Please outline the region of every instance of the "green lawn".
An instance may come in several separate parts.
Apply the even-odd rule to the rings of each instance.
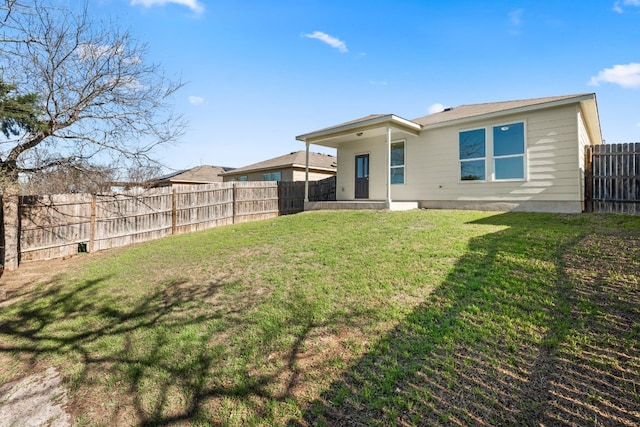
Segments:
[[[22,372],[53,365],[61,370],[70,391],[70,408],[80,425],[640,425],[640,217],[498,213],[461,211],[359,212],[309,212],[163,239],[86,261],[59,279],[26,288],[13,304],[0,308],[0,385]]]

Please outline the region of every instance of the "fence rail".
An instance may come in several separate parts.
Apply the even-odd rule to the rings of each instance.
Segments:
[[[66,257],[83,251],[94,252],[152,240],[174,234],[182,234],[230,224],[266,219],[303,210],[304,194],[304,182],[230,182],[199,185],[184,185],[132,191],[120,194],[72,194],[37,196],[21,196],[19,202],[20,228],[20,262]],[[335,178],[317,183],[310,182],[310,200],[326,200],[335,199]]]
[[[302,180],[295,182],[279,182],[279,203],[280,214],[290,214],[300,212],[304,210],[304,200],[305,184]],[[318,181],[309,182],[309,200],[314,201],[328,201],[335,200],[336,196],[336,177],[334,176]]]
[[[19,203],[20,221],[20,258],[21,262],[65,257],[83,251],[94,252],[152,240],[174,234],[186,233],[229,224],[271,218],[279,215],[278,184],[274,182],[235,182],[200,185],[186,185],[133,191],[121,194],[92,195],[88,194],[73,194],[42,196],[22,196]]]
[[[585,182],[585,210],[591,212],[630,214],[640,215],[640,143],[626,143],[624,144],[606,144],[587,147],[586,153]]]

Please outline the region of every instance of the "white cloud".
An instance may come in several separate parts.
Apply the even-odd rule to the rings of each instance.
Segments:
[[[125,46],[121,44],[111,45],[100,45],[89,43],[80,43],[74,52],[84,61],[99,61],[104,60],[104,61],[116,58],[123,64],[128,65],[136,65],[141,62],[141,58],[138,56],[125,56],[130,53],[126,51]]]
[[[613,6],[613,11],[617,12],[618,13],[624,13],[624,10],[622,6],[627,6],[640,7],[640,0],[622,0],[622,2],[618,1],[615,2]]]
[[[188,98],[188,102],[193,105],[199,105],[203,104],[205,100],[203,97],[197,96],[189,96]]]
[[[524,12],[524,9],[515,9],[511,11],[508,13],[510,24],[513,26],[520,26],[522,23],[522,16]]]
[[[314,31],[313,33],[309,33],[302,35],[307,38],[320,40],[321,42],[325,43],[334,48],[339,50],[342,54],[348,52],[347,46],[344,42],[337,38],[322,32],[318,31]]]
[[[591,78],[588,84],[592,86],[598,86],[601,82],[617,84],[618,85],[625,88],[640,88],[640,63],[632,63],[625,65],[616,65],[611,68],[607,68],[599,72],[597,76]]]
[[[516,36],[521,34],[522,18],[524,13],[524,9],[514,9],[508,13],[509,25],[510,28],[509,33],[512,35]]]
[[[191,10],[196,13],[203,13],[205,8],[204,5],[197,0],[130,0],[130,5],[134,6],[138,5],[149,8],[155,6],[162,6],[168,4],[175,4],[185,6]]]
[[[436,104],[432,104],[428,109],[428,114],[433,114],[444,111],[445,107],[443,104],[439,103],[434,103]]]
[[[377,86],[386,86],[388,83],[385,81],[379,81],[371,80],[368,82],[372,85]]]

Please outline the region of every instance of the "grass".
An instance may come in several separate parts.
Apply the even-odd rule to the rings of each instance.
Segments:
[[[313,212],[168,238],[116,252],[98,262],[90,259],[62,278],[25,288],[22,298],[0,310],[0,382],[11,380],[22,372],[53,365],[60,369],[71,391],[71,407],[78,425],[466,425],[470,424],[503,425],[637,425],[640,421],[640,218],[596,215],[504,214],[461,211],[359,212]]]

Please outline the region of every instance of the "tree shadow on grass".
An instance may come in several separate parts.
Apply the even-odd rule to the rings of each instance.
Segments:
[[[16,377],[18,368],[26,374],[49,365],[59,366],[71,390],[69,407],[77,423],[113,425],[171,425],[183,423],[207,425],[238,425],[244,422],[258,423],[271,417],[269,403],[283,404],[291,400],[300,375],[297,365],[307,351],[304,347],[309,338],[329,325],[314,319],[312,302],[301,296],[286,302],[290,320],[277,319],[273,331],[267,326],[255,325],[251,315],[263,296],[257,295],[253,287],[229,277],[206,283],[194,283],[180,277],[147,286],[147,293],[132,295],[126,284],[114,284],[112,277],[105,276],[70,284],[60,280],[44,284],[11,305],[0,316],[0,359],[16,361]],[[267,353],[282,346],[271,345],[282,338],[279,322],[290,322],[294,337],[283,355],[280,349],[271,367],[256,366],[268,360]],[[348,324],[349,312],[330,321]]]
[[[475,223],[505,226],[502,231],[472,239],[467,252],[427,302],[419,307],[378,343],[326,392],[306,409],[301,421],[290,422],[297,425],[640,425],[640,234],[622,236],[600,231],[585,232],[579,217],[540,216],[534,224],[518,214],[503,214],[480,220]],[[565,221],[562,227],[553,227],[557,221]]]
[[[109,296],[108,276],[71,285],[59,283],[45,284],[42,290],[30,292],[30,296],[6,308],[11,311],[0,317],[0,354],[20,360],[23,369],[46,363],[72,363],[62,367],[73,389],[71,406],[76,419],[115,425],[151,424],[156,425],[192,419],[200,415],[200,401],[204,396],[215,394],[235,396],[260,388],[261,384],[244,384],[240,387],[213,384],[211,376],[213,366],[225,358],[225,350],[215,342],[215,322],[225,317],[224,327],[239,329],[234,311],[251,301],[239,301],[236,306],[214,305],[222,287],[235,286],[235,282],[222,280],[194,286],[184,279],[174,279],[160,284],[147,295],[131,300],[130,305],[121,301],[127,294]],[[210,301],[212,305],[203,310],[202,301]],[[112,401],[104,401],[105,396],[111,397]]]

